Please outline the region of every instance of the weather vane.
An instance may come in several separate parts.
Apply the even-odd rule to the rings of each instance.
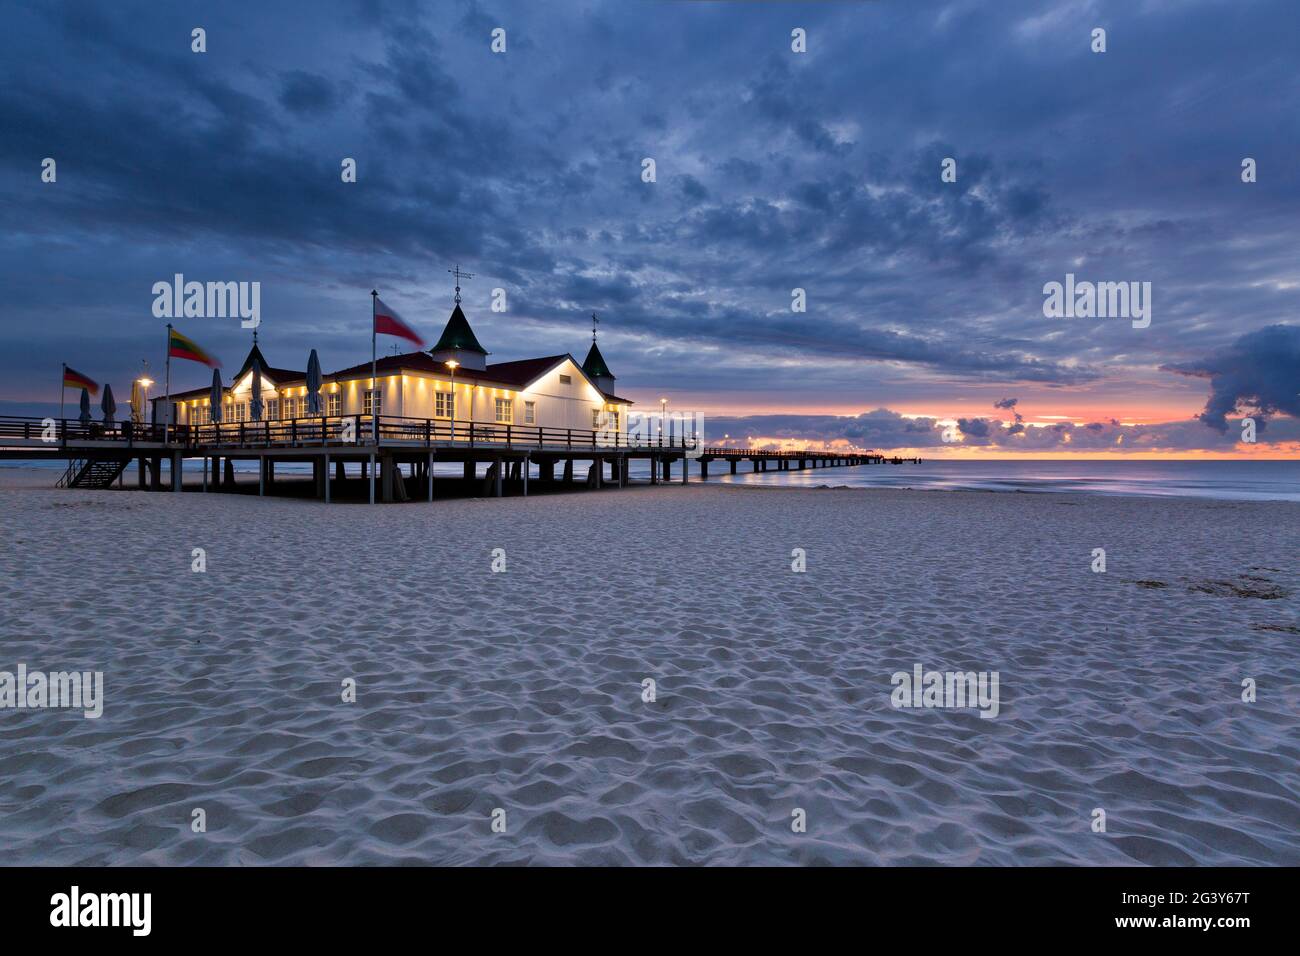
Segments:
[[[592,328],[593,334],[593,346],[596,342],[596,337],[597,325],[599,321],[597,314],[593,312],[591,316],[593,324]]]
[[[460,290],[460,281],[462,278],[469,279],[475,276],[466,272],[462,272],[457,264],[453,270],[446,270],[450,273],[455,275],[456,279],[456,283],[454,300],[457,305],[461,303]]]

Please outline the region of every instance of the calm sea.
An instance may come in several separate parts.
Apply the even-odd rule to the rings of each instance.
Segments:
[[[920,464],[878,465],[783,472],[748,473],[748,464],[742,461],[739,474],[730,476],[726,462],[712,462],[710,483],[738,483],[777,487],[815,487],[819,486],[886,487],[925,490],[975,490],[1005,492],[1063,492],[1139,496],[1183,496],[1246,500],[1300,500],[1300,460],[1218,461],[1031,461],[1017,460],[963,461],[928,460]],[[66,463],[3,462],[0,469],[40,467],[62,472]],[[309,473],[309,467],[281,463],[276,471],[289,474]],[[644,461],[632,464],[631,477],[645,480],[649,473]],[[452,477],[461,473],[459,464],[438,467],[439,476]],[[256,472],[253,463],[239,462],[237,470]],[[197,463],[191,463],[186,473],[193,476],[202,472]],[[698,480],[699,464],[692,464],[691,481]],[[680,478],[679,466],[674,467],[674,478]]]
[[[721,474],[716,481],[776,486],[811,487],[822,485],[858,487],[884,487],[935,490],[974,490],[1012,492],[1063,492],[1139,496],[1184,496],[1247,500],[1300,500],[1300,460],[1215,461],[1003,460],[977,461],[926,460],[922,464],[880,465],[784,472],[744,473],[747,464],[741,463],[742,474]],[[711,464],[711,474],[728,471],[726,462]]]

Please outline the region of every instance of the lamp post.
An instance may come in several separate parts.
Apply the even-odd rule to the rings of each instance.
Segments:
[[[154,382],[148,375],[148,360],[142,362],[142,370],[137,382],[141,389],[141,407],[135,411],[135,415],[137,423],[143,424],[148,406],[148,389]]]
[[[455,442],[456,397],[455,388],[455,373],[456,369],[460,363],[453,359],[447,360],[444,364],[449,368],[451,377],[451,440]]]
[[[660,398],[661,410],[661,416],[659,424],[659,430],[660,444],[662,447],[662,443],[666,414],[666,407],[668,400],[665,396]]]

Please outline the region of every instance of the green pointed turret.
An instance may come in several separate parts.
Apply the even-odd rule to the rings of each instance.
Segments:
[[[612,381],[615,377],[608,367],[594,340],[582,367],[588,377],[594,380],[602,378],[606,378]]]
[[[436,352],[448,349],[463,349],[487,354],[478,341],[459,304],[457,303],[437,343],[431,351]]]
[[[455,307],[438,341],[430,351],[430,355],[434,360],[442,362],[453,360],[466,368],[484,370],[487,352],[478,341],[458,302]]]

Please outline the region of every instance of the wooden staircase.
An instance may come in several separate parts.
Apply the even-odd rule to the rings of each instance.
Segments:
[[[84,488],[101,489],[111,487],[128,465],[129,459],[74,459],[57,483],[58,488]]]

